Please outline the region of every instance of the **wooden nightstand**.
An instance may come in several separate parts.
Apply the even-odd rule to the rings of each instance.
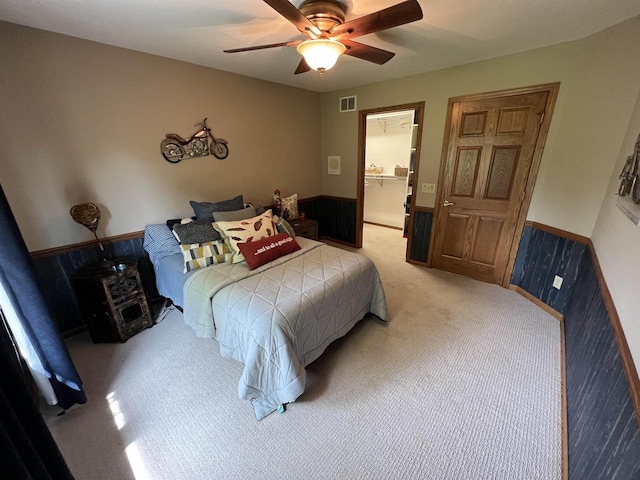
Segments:
[[[300,236],[314,240],[318,240],[318,221],[307,218],[303,222],[298,219],[291,220],[289,221],[295,232],[296,236]]]
[[[84,319],[94,343],[116,341],[125,342],[128,338],[142,330],[153,326],[153,322],[142,286],[137,266],[137,259],[133,257],[115,259],[111,262],[92,265],[80,269],[71,276],[71,282],[75,291]]]

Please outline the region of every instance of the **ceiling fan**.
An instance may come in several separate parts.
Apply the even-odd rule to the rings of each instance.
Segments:
[[[225,53],[235,53],[279,47],[295,47],[303,57],[294,74],[303,73],[313,69],[321,73],[333,67],[342,53],[381,65],[389,61],[396,54],[391,52],[354,41],[354,38],[416,21],[423,18],[422,10],[417,0],[407,0],[390,7],[345,22],[345,6],[336,0],[306,0],[297,8],[287,0],[262,0],[289,21],[302,33],[307,36],[308,40],[299,40],[226,50]]]

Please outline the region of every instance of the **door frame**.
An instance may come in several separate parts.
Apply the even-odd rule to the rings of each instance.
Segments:
[[[509,287],[511,277],[525,222],[528,212],[551,121],[554,108],[558,94],[560,82],[546,84],[454,97],[449,98],[440,164],[433,219],[433,224],[437,224],[438,218],[443,212],[442,205],[445,199],[443,186],[451,128],[453,107],[456,102],[471,101],[544,92],[548,93],[542,120],[536,141],[531,165],[526,181],[524,194],[518,214],[514,236],[511,240],[507,265],[503,276],[500,285],[504,287]],[[429,247],[427,266],[431,268],[433,260],[433,249]],[[437,229],[432,229],[429,244],[433,246]]]
[[[416,110],[415,116],[418,118],[418,129],[416,139],[416,146],[414,162],[413,191],[411,197],[409,211],[409,224],[406,255],[408,262],[410,253],[416,193],[415,189],[418,179],[424,118],[425,102],[418,102],[375,108],[364,110],[359,110],[358,140],[357,188],[356,211],[356,248],[362,248],[364,216],[364,192],[365,170],[366,140],[366,127],[367,115],[391,112],[403,110]]]

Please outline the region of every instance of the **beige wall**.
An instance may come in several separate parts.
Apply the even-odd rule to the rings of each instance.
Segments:
[[[640,284],[640,231],[614,207],[617,175],[640,129],[640,57],[636,54],[640,38],[640,16],[582,40],[439,71],[322,95],[180,62],[0,22],[0,179],[30,251],[90,240],[90,233],[72,221],[67,211],[75,203],[90,201],[100,204],[104,215],[100,235],[114,235],[141,230],[144,224],[192,214],[187,200],[219,200],[243,193],[248,201],[268,204],[277,185],[285,196],[295,192],[304,197],[321,194],[356,198],[357,113],[338,113],[338,98],[357,94],[359,110],[422,101],[426,106],[419,183],[437,181],[448,97],[560,81],[560,91],[528,219],[587,236],[592,236],[636,363],[640,366],[640,306],[636,287]],[[169,165],[159,154],[159,145],[166,132],[193,133],[192,124],[207,115],[215,134],[229,141],[231,155],[222,162],[210,156]],[[326,156],[342,156],[342,175],[327,176]],[[417,205],[433,207],[434,195],[418,193]]]
[[[419,184],[437,182],[448,97],[561,81],[560,91],[527,219],[592,238],[636,365],[640,370],[640,228],[633,225],[615,206],[615,194],[623,161],[631,152],[640,127],[640,57],[637,52],[640,41],[640,16],[584,39],[463,66],[322,95],[322,130],[323,194],[355,198],[358,136],[358,113],[338,113],[339,97],[357,95],[358,109],[366,109],[422,101],[426,102]],[[326,176],[326,155],[340,155],[342,159],[342,176]],[[433,207],[435,195],[417,192],[417,205]]]
[[[611,176],[603,203],[593,233],[592,239],[604,275],[615,304],[636,366],[640,371],[640,227],[632,223],[616,206],[617,193],[620,180],[618,176],[627,157],[633,153],[636,140],[640,131],[640,96],[638,96],[633,115],[617,157],[617,162]],[[612,151],[610,156],[614,156]]]
[[[358,113],[338,113],[339,97],[356,94],[358,110],[422,101],[426,101],[419,184],[423,182],[436,183],[439,169],[447,104],[450,97],[561,81],[560,91],[529,213],[528,219],[586,236],[591,235],[615,160],[610,153],[618,151],[630,117],[633,104],[629,99],[635,99],[639,89],[638,72],[640,65],[637,48],[640,43],[640,16],[585,39],[439,71],[323,94],[322,99],[322,130],[323,194],[355,198],[358,136]],[[329,177],[326,172],[327,155],[340,155],[342,159],[342,175]],[[433,206],[435,195],[417,192],[417,206]]]
[[[319,94],[145,54],[0,22],[0,146],[0,180],[30,251],[91,240],[90,232],[72,221],[68,208],[77,203],[91,201],[100,205],[104,217],[98,234],[108,236],[142,230],[146,223],[161,222],[169,218],[192,215],[188,200],[221,200],[243,193],[246,200],[261,204],[271,203],[274,187],[279,187],[284,195],[314,196],[321,193]],[[229,141],[230,155],[224,162],[209,156],[170,164],[161,157],[159,145],[167,131],[190,136],[195,130],[193,124],[206,116],[214,134]]]

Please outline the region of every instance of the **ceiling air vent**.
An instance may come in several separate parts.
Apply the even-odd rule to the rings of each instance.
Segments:
[[[356,96],[352,96],[348,97],[344,97],[340,98],[340,107],[339,111],[342,113],[343,112],[347,112],[356,111]]]

